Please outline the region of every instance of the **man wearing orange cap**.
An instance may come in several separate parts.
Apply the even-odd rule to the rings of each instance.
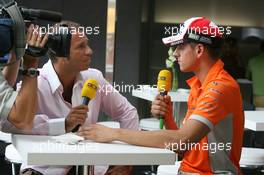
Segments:
[[[220,48],[222,36],[218,27],[212,22],[202,17],[192,18],[185,21],[177,35],[162,39],[166,45],[177,46],[173,54],[178,61],[181,71],[186,72],[192,72],[196,75],[187,81],[191,88],[190,95],[188,102],[188,110],[181,128],[176,126],[172,112],[170,97],[168,96],[163,97],[158,95],[152,103],[151,111],[154,116],[164,116],[165,125],[167,130],[156,131],[152,132],[144,131],[131,131],[123,129],[112,129],[99,125],[83,128],[79,131],[79,135],[101,142],[110,142],[114,140],[118,140],[136,145],[165,148],[169,148],[178,153],[183,153],[183,159],[178,174],[183,175],[195,175],[200,174],[204,175],[221,174],[240,174],[239,162],[242,146],[244,123],[244,116],[242,106],[242,101],[238,84],[223,68],[223,63],[219,57]]]

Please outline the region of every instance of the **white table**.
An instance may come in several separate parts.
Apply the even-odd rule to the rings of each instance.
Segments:
[[[175,122],[176,122],[178,126],[180,126],[184,116],[185,116],[187,106],[186,102],[188,101],[189,95],[189,89],[179,89],[175,92],[169,92],[168,94],[171,98],[172,103],[173,101],[173,114],[175,118]],[[132,93],[132,97],[133,96],[150,101],[154,101],[155,98],[159,93],[157,89],[158,88],[153,88],[149,86],[151,85],[141,85],[139,89],[133,89]],[[182,110],[180,104],[182,102],[186,103],[182,106]],[[182,111],[184,112],[180,112],[180,110]]]
[[[32,165],[164,165],[169,164],[173,165],[175,163],[176,155],[175,153],[169,150],[156,148],[134,146],[119,142],[109,143],[98,143],[90,141],[86,141],[75,145],[67,145],[59,143],[55,143],[51,140],[51,136],[21,135],[12,135],[12,140],[13,144],[21,156],[27,164]]]
[[[264,111],[246,111],[244,112],[245,116],[245,128],[250,129],[254,131],[264,131]]]
[[[141,86],[141,88],[137,89],[133,89],[132,93],[132,97],[133,96],[150,101],[153,101],[158,94],[159,93],[157,89],[158,88],[152,88],[148,85],[143,85],[145,86]],[[188,100],[189,94],[189,90],[187,89],[179,89],[175,92],[169,92],[168,94],[171,98],[172,102],[187,102]]]

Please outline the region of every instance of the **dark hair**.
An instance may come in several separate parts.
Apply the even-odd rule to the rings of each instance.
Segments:
[[[213,47],[208,44],[201,43],[194,41],[190,41],[189,44],[192,45],[190,46],[194,48],[197,44],[201,44],[204,45],[204,46],[208,52],[208,53],[211,58],[211,59],[216,60],[218,60],[220,58],[221,52],[221,47]]]
[[[80,26],[81,25],[77,23],[72,21],[62,21],[59,23],[57,23],[52,26],[52,28],[55,28],[53,29],[58,31],[60,27],[67,27],[71,29],[72,28],[79,28]],[[51,50],[53,49],[48,49],[48,50],[47,54],[50,60],[54,63],[57,61],[57,57],[55,53]]]

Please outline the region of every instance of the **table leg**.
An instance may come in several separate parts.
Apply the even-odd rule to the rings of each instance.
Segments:
[[[83,168],[83,175],[88,175],[89,170],[89,166],[84,165]]]
[[[92,165],[90,165],[90,172],[91,174],[89,175],[94,175],[94,166]]]
[[[79,166],[77,164],[75,167],[75,174],[78,175],[79,175]]]
[[[94,175],[94,166],[92,165],[85,166],[87,165],[83,166],[83,175]]]
[[[16,164],[12,163],[12,175],[16,175],[16,172],[15,165]]]

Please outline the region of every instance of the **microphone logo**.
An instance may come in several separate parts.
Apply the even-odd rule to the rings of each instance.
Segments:
[[[96,92],[98,88],[98,82],[94,79],[88,79],[84,84],[82,89],[81,96],[89,99],[90,100],[94,98],[96,94]]]
[[[158,90],[160,92],[165,92],[165,93],[169,91],[170,91],[171,87],[171,80],[172,80],[171,76],[171,72],[168,70],[162,70],[159,72],[157,84]]]

